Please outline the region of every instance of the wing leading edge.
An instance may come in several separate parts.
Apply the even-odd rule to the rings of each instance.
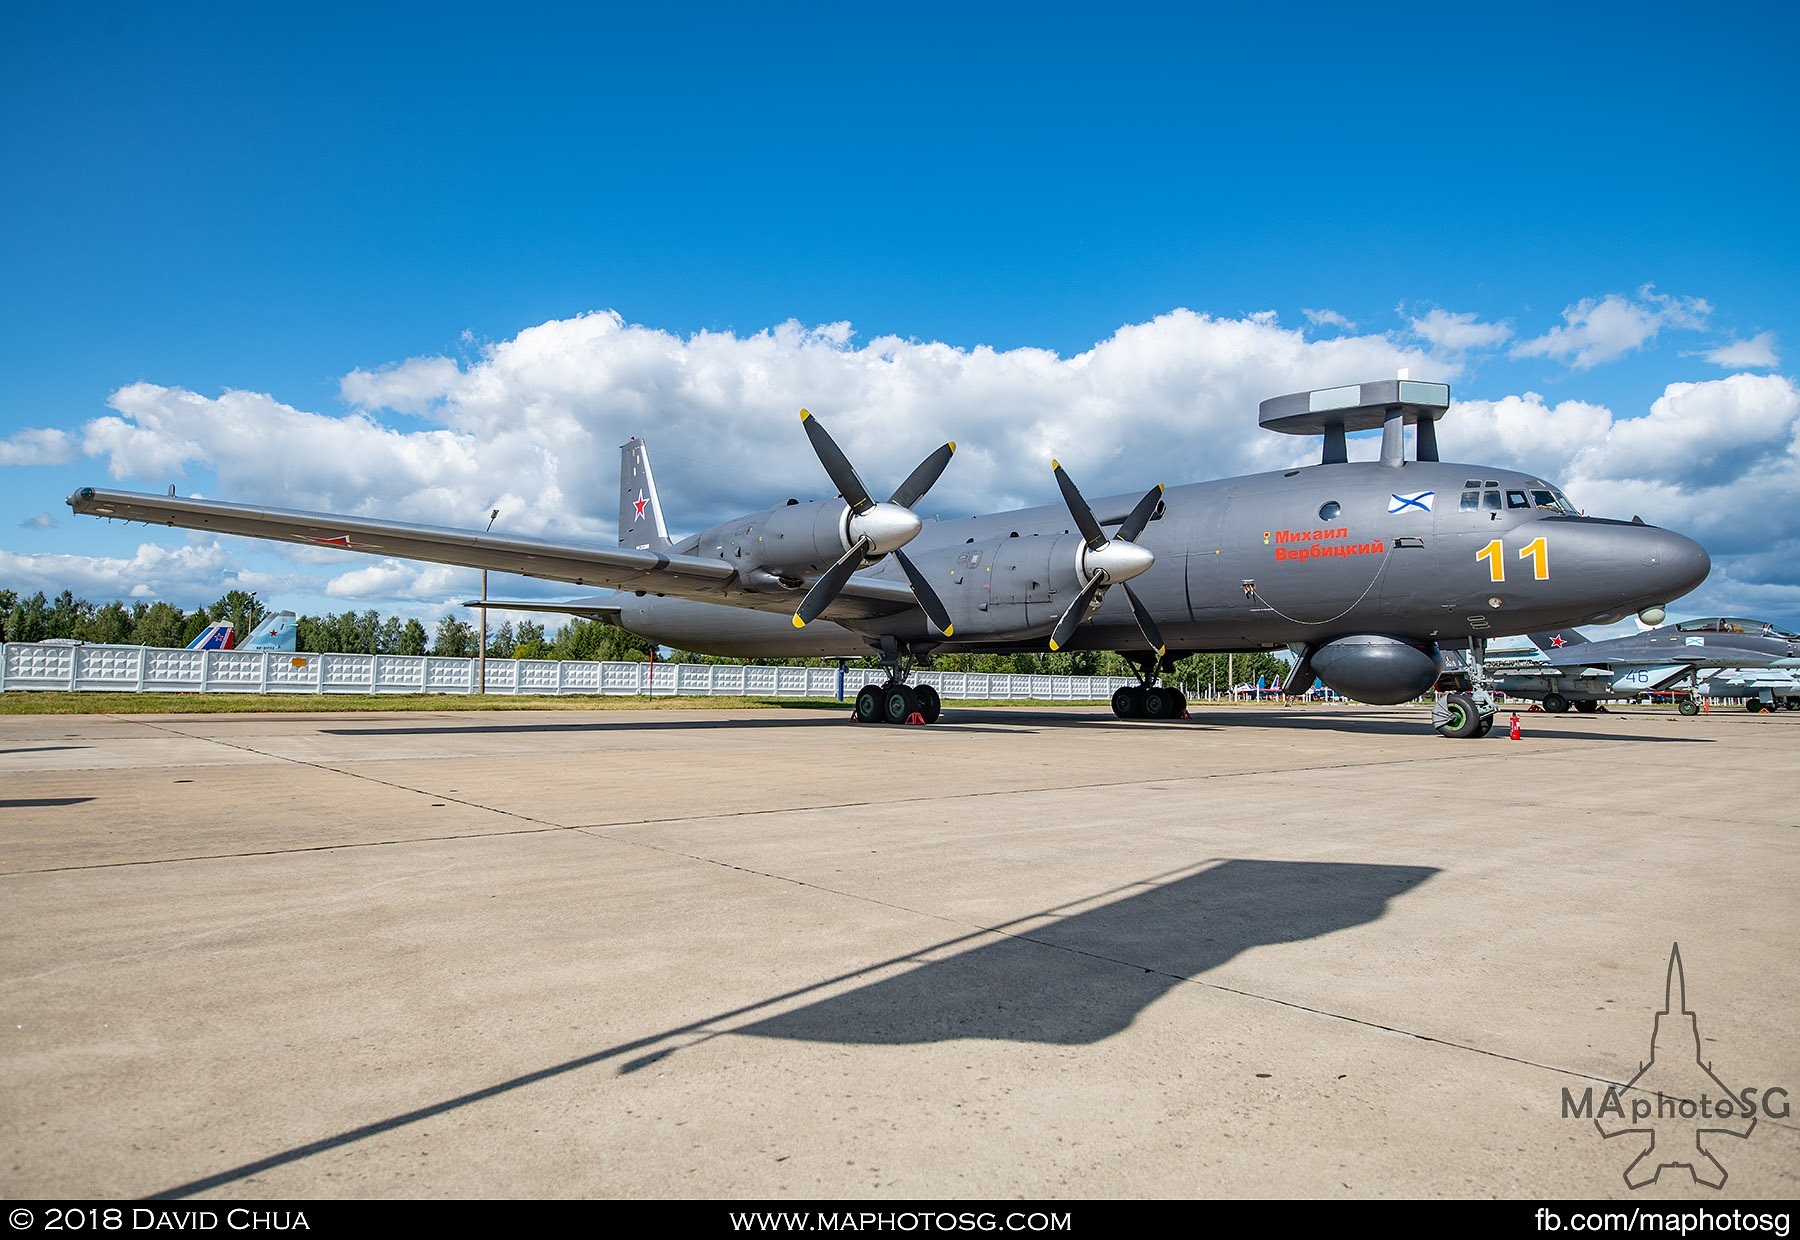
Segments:
[[[737,589],[736,572],[726,561],[670,552],[524,539],[471,531],[225,502],[82,487],[67,499],[72,511],[81,514],[347,550],[376,555],[484,569],[570,583],[652,593],[767,610],[791,609],[792,600],[784,595],[757,595]],[[905,583],[853,577],[833,613],[846,616],[890,614],[917,605]]]

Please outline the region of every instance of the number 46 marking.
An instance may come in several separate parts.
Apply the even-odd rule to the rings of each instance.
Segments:
[[[1518,558],[1532,560],[1534,578],[1541,581],[1549,578],[1549,571],[1546,539],[1542,535],[1518,550]],[[1477,561],[1487,561],[1491,582],[1500,583],[1505,581],[1505,568],[1502,556],[1502,543],[1498,538],[1484,545],[1476,554]]]

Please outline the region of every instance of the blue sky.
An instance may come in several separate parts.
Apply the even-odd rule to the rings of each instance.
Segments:
[[[87,482],[478,525],[495,502],[515,530],[610,538],[619,441],[648,437],[672,523],[685,529],[786,496],[829,491],[794,421],[801,404],[821,414],[870,478],[896,478],[944,436],[965,448],[934,495],[948,514],[1055,498],[1045,461],[1057,454],[1094,493],[1273,467],[1314,449],[1254,429],[1259,398],[1394,371],[1449,381],[1458,403],[1440,433],[1447,458],[1524,467],[1556,479],[1591,512],[1645,518],[1696,535],[1715,553],[1715,577],[1677,610],[1745,612],[1800,625],[1800,391],[1796,391],[1795,12],[1790,6],[1384,7],[1290,5],[1268,11],[1042,5],[690,7],[666,14],[584,6],[264,10],[225,5],[15,11],[0,57],[0,550],[0,585],[201,604],[242,583],[280,606],[439,614],[473,575],[75,519],[61,500]]]

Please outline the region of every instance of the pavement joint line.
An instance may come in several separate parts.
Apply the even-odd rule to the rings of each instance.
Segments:
[[[479,831],[396,839],[371,840],[230,853],[153,858],[4,872],[0,878],[31,875],[337,851],[416,844],[570,832],[632,845],[729,868],[743,868],[640,841],[612,837],[620,829],[684,822],[703,822],[901,804],[979,799],[991,797],[1133,788],[1155,783],[1182,784],[1263,776],[1268,770],[1224,771],[1016,789],[993,789],[945,796],[931,795],[898,799],[886,798],[708,814],[635,819],[613,823],[558,823],[450,794],[423,789],[322,762],[261,750],[243,743],[188,732],[136,716],[103,715],[108,720],[151,728],[165,733],[422,796],[437,797],[466,808],[520,820],[534,825],[506,831]],[[1348,761],[1290,768],[1294,771],[1315,772],[1365,769],[1443,761],[1500,760],[1500,755],[1461,751],[1430,757],[1399,758],[1385,757],[1370,761]]]

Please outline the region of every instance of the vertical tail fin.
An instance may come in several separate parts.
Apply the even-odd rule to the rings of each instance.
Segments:
[[[668,536],[650,467],[646,443],[634,437],[621,447],[620,494],[618,531],[620,546],[643,550],[664,551],[674,545]]]
[[[283,651],[295,651],[297,644],[297,617],[293,611],[285,611],[265,617],[258,625],[252,636],[240,649],[249,649]]]
[[[1549,632],[1531,634],[1530,639],[1539,650],[1548,653],[1567,647],[1586,644],[1589,640],[1573,627]]]
[[[218,621],[211,624],[191,641],[186,648],[192,650],[232,650],[235,629],[233,623],[226,621]]]

